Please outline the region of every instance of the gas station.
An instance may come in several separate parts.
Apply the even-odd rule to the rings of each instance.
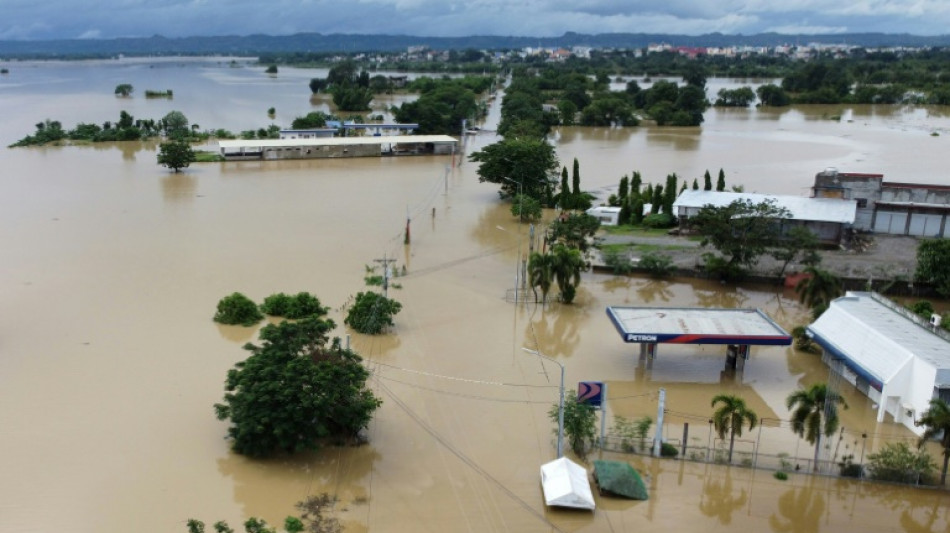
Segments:
[[[791,345],[792,337],[759,309],[679,308],[630,307],[609,307],[605,311],[626,343],[640,343],[640,358],[651,361],[657,357],[658,344],[727,345],[725,366],[726,370],[742,371],[749,356],[750,347],[755,345],[786,346]]]

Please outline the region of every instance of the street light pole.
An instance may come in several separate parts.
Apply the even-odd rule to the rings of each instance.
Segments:
[[[523,351],[537,356],[550,361],[556,364],[560,367],[560,393],[558,415],[558,428],[557,451],[557,458],[561,458],[563,454],[564,412],[564,395],[565,397],[564,383],[565,367],[558,361],[543,354],[537,351],[522,347]]]

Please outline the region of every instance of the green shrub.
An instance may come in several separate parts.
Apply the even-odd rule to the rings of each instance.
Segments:
[[[782,471],[776,471],[773,475],[774,478],[778,480],[785,481],[788,479],[788,475],[786,472]]]
[[[675,446],[671,444],[666,442],[661,442],[660,453],[661,457],[674,458],[678,456],[679,450]]]
[[[321,306],[319,299],[312,295],[306,292],[301,292],[294,296],[291,296],[284,293],[276,293],[265,298],[264,303],[260,306],[260,310],[267,315],[276,316],[292,319],[299,319],[307,317],[319,317],[325,315],[328,309]]]
[[[666,277],[672,274],[675,268],[672,257],[664,254],[649,252],[645,252],[641,257],[637,265],[644,269],[650,274],[655,277]]]
[[[389,299],[375,292],[361,292],[356,295],[353,303],[348,312],[344,322],[358,332],[366,334],[377,334],[394,325],[392,317],[401,310],[401,304],[395,300]]]
[[[627,274],[631,272],[633,268],[633,264],[627,252],[623,251],[610,250],[608,251],[602,251],[602,256],[604,263],[607,267],[611,268],[614,274],[621,275]]]
[[[708,252],[702,255],[704,269],[710,276],[729,281],[735,281],[743,279],[748,274],[742,267],[737,264],[731,264],[724,258]]]
[[[214,321],[224,324],[235,325],[252,326],[264,318],[255,303],[241,293],[236,292],[221,299],[217,306],[217,312],[214,317]]]
[[[841,462],[838,463],[840,475],[842,477],[846,477],[857,478],[861,477],[863,469],[862,466],[853,462],[853,454],[850,454],[843,457]]]
[[[669,228],[676,225],[676,219],[671,215],[667,213],[660,213],[658,214],[651,214],[644,217],[642,221],[643,225],[650,228]]]
[[[874,480],[913,484],[931,482],[936,467],[930,455],[925,450],[913,450],[904,442],[885,444],[881,450],[868,456],[868,477]]]

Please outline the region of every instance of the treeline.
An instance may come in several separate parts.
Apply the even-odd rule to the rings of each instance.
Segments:
[[[72,129],[64,129],[61,122],[48,119],[35,125],[36,130],[33,135],[29,135],[10,145],[10,147],[41,145],[66,141],[105,142],[145,140],[163,135],[178,140],[199,140],[208,136],[197,131],[198,125],[189,125],[188,119],[179,111],[170,112],[160,119],[136,119],[123,109],[117,122],[106,121],[101,124],[89,123],[79,123]]]
[[[703,113],[708,105],[705,95],[706,74],[698,65],[685,74],[683,86],[671,81],[661,80],[648,89],[641,89],[635,81],[629,82],[623,91],[611,91],[609,87],[610,77],[602,71],[592,78],[584,72],[575,70],[568,64],[548,64],[542,68],[519,67],[512,70],[512,81],[502,102],[502,117],[498,132],[503,135],[522,135],[545,136],[553,126],[562,125],[603,126],[638,126],[641,115],[653,119],[658,125],[697,126],[703,122]]]

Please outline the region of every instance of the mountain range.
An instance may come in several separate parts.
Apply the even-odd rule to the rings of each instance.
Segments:
[[[159,35],[143,38],[49,40],[0,40],[0,58],[36,58],[107,57],[122,54],[132,56],[155,55],[257,55],[263,53],[298,52],[340,52],[349,53],[378,51],[382,52],[403,51],[412,46],[427,46],[436,50],[485,49],[498,50],[531,47],[548,48],[582,46],[597,48],[642,48],[654,43],[665,43],[675,46],[703,47],[803,45],[811,43],[844,44],[866,47],[937,47],[950,46],[950,35],[932,36],[918,36],[907,34],[863,33],[812,35],[794,35],[771,33],[748,35],[734,35],[715,33],[692,36],[687,35],[630,33],[584,34],[569,32],[557,37],[480,36],[454,37],[433,37],[402,35],[340,34],[300,33],[292,35],[201,36],[180,38],[167,38]]]

